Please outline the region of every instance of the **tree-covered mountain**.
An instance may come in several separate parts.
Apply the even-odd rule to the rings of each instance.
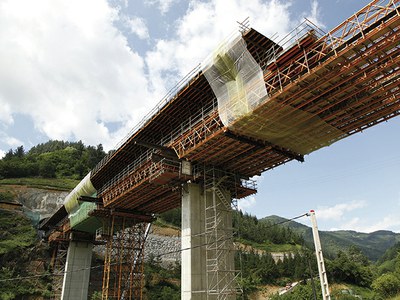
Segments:
[[[39,144],[26,151],[23,146],[19,146],[15,150],[10,149],[0,161],[0,179],[5,178],[39,177],[46,178],[62,178],[81,179],[106,155],[101,144],[95,146],[85,146],[82,141],[74,142],[70,142],[51,140],[45,143]]]
[[[335,257],[339,251],[349,248],[351,246],[357,246],[371,261],[376,261],[384,254],[386,250],[400,241],[400,234],[389,231],[382,230],[370,233],[364,233],[348,230],[340,230],[338,231],[321,231],[319,232],[324,255],[328,257]],[[313,240],[312,231],[310,227],[307,226],[294,221],[290,221],[284,224],[284,225],[303,237],[307,245],[313,245]],[[263,221],[279,223],[288,219],[276,216],[270,216],[262,219]]]

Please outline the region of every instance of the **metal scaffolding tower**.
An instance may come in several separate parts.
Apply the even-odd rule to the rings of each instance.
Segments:
[[[237,279],[240,273],[235,269],[234,260],[234,253],[232,219],[232,207],[231,194],[224,186],[224,181],[232,179],[226,174],[220,174],[215,168],[211,168],[205,171],[204,189],[205,221],[206,266],[207,295],[207,299],[216,299],[220,300],[227,299],[236,299],[236,295],[242,292]]]
[[[144,244],[150,228],[149,220],[138,219],[126,214],[111,214],[108,219],[104,219],[104,224],[101,235],[101,238],[106,240],[105,258],[104,265],[102,293],[102,299],[106,300],[113,299],[142,299],[143,275],[144,249]]]
[[[64,240],[58,240],[51,243],[54,245],[50,267],[52,271],[53,279],[53,294],[51,299],[57,300],[61,299],[62,288],[63,284],[63,280],[65,269],[67,254],[69,242]]]

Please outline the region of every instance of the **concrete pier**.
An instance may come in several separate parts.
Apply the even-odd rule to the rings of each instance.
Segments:
[[[232,212],[230,208],[230,194],[225,192],[218,194],[215,189],[210,189],[205,192],[203,188],[197,184],[189,183],[184,185],[182,199],[182,229],[181,233],[182,249],[181,300],[190,300],[217,299],[224,294],[223,299],[236,299],[236,283],[234,279],[235,274],[234,265],[234,257],[233,244],[230,238],[232,235]]]
[[[68,249],[63,283],[61,299],[64,300],[87,300],[88,296],[88,291],[89,283],[93,244],[89,242],[80,242],[72,240],[69,245]]]
[[[205,247],[199,246],[205,243],[204,229],[205,225],[204,214],[205,216],[204,199],[200,185],[189,183],[184,185],[182,199],[182,227],[181,236],[182,258],[181,262],[182,266],[181,281],[181,300],[188,300],[190,299],[195,300],[206,299],[206,256]]]

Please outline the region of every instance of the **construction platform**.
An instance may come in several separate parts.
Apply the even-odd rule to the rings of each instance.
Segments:
[[[246,51],[261,69],[265,92],[250,109],[238,114],[234,111],[243,109],[236,99],[223,109],[213,83],[223,80],[230,84],[240,77],[239,56],[235,62],[229,51],[238,45],[238,41],[233,42],[230,48],[214,59],[216,72],[222,72],[218,59],[231,66],[212,83],[206,75],[209,69],[203,65],[196,68],[168,95],[156,107],[120,144],[117,149],[104,158],[93,170],[90,179],[107,208],[120,208],[136,210],[146,213],[160,213],[180,205],[181,197],[180,185],[186,181],[201,182],[205,180],[202,170],[212,167],[226,172],[226,186],[237,199],[256,193],[256,187],[250,177],[295,159],[303,162],[303,156],[348,136],[396,116],[400,114],[399,85],[399,26],[400,22],[399,1],[378,0],[371,3],[328,33],[324,33],[307,20],[281,41],[275,42],[251,28],[242,27],[240,42],[245,45]]]

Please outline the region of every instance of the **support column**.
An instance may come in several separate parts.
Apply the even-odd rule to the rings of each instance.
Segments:
[[[181,260],[181,300],[199,300],[206,299],[206,291],[207,287],[206,280],[206,249],[204,245],[205,241],[204,231],[205,225],[204,214],[205,216],[204,199],[200,185],[189,183],[184,185],[182,199],[182,216],[181,245],[182,249]]]
[[[232,211],[230,205],[231,201],[231,197],[228,192],[213,184],[205,188],[196,184],[189,183],[184,186],[182,200],[182,257],[181,300],[226,299],[235,299],[239,290],[236,280],[237,273],[234,268],[234,254],[232,232]]]
[[[80,242],[71,240],[69,244],[67,255],[67,259],[65,269],[62,291],[61,299],[64,300],[87,300],[88,296],[88,290],[89,284],[90,272],[92,253],[93,244],[89,242]]]

